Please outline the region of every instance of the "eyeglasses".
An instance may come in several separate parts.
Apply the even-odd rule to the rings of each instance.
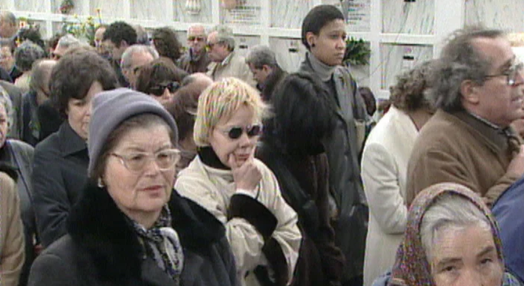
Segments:
[[[153,154],[140,152],[134,153],[127,155],[122,155],[115,153],[111,153],[112,156],[114,156],[120,160],[121,164],[125,166],[128,170],[134,172],[138,172],[142,171],[152,158],[158,167],[162,171],[166,171],[172,168],[181,158],[179,150],[175,149],[166,149],[160,151]]]
[[[261,125],[249,125],[245,127],[233,127],[229,129],[225,130],[220,130],[225,134],[227,134],[230,139],[235,140],[241,137],[244,132],[246,133],[249,138],[250,138],[261,135],[262,134],[263,126]]]
[[[169,82],[171,83],[164,84],[160,84],[153,86],[149,89],[149,93],[154,95],[157,96],[162,96],[166,88],[168,89],[170,93],[173,93],[180,88],[180,84],[177,82]]]
[[[194,36],[190,36],[186,39],[191,42],[192,42],[196,40],[197,42],[201,42],[205,41],[205,38],[203,37]]]
[[[206,48],[208,51],[213,49],[213,47],[218,43],[207,43],[206,46]]]
[[[488,79],[501,76],[506,76],[507,78],[507,85],[510,86],[516,86],[517,84],[518,76],[521,75],[522,77],[522,73],[524,69],[524,63],[523,63],[519,61],[514,62],[511,67],[505,71],[499,74],[491,75],[487,75],[483,78]]]

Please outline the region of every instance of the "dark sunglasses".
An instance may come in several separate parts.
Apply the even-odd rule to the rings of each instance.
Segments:
[[[166,88],[168,89],[170,93],[173,93],[180,88],[180,84],[177,82],[171,82],[167,84],[161,84],[153,86],[149,89],[149,93],[154,95],[157,96],[162,96]]]
[[[221,131],[228,135],[229,139],[235,140],[241,137],[244,132],[246,132],[247,136],[251,138],[252,137],[261,135],[263,129],[263,125],[248,125],[250,126],[242,127],[233,127],[228,130]]]
[[[187,38],[189,42],[190,40],[191,42],[197,40],[198,42],[202,42],[206,40],[204,37],[200,37],[190,36]]]

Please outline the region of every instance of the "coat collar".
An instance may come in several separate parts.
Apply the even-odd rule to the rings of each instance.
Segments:
[[[64,157],[85,150],[87,154],[87,145],[86,141],[81,138],[71,127],[67,120],[65,120],[60,127],[57,133],[58,139],[59,137],[60,151]]]
[[[98,188],[94,182],[88,182],[77,205],[73,208],[68,218],[67,229],[74,242],[86,253],[93,262],[101,279],[115,282],[117,284],[125,285],[125,281],[131,278],[144,280],[144,268],[150,267],[148,260],[143,260],[144,253],[137,237],[132,228],[125,219],[125,215],[119,210],[105,188]],[[205,252],[209,246],[223,238],[225,232],[223,226],[214,216],[198,205],[180,196],[177,192],[173,191],[171,198],[168,204],[172,214],[172,226],[176,230],[185,253],[189,251],[198,253]]]

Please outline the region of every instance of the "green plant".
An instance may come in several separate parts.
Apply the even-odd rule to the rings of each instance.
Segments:
[[[86,39],[90,44],[94,44],[94,37],[96,30],[102,22],[100,15],[100,9],[97,9],[97,20],[95,23],[95,19],[93,16],[89,16],[82,22],[78,15],[74,15],[73,22],[66,22],[64,18],[64,23],[62,27],[62,32],[66,34],[70,34],[80,39]]]
[[[353,37],[349,37],[346,41],[346,49],[343,61],[344,65],[368,65],[371,51],[367,43],[362,39],[357,39]]]

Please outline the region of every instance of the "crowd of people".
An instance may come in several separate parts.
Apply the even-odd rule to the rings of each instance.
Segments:
[[[44,42],[35,27],[18,28],[16,17],[9,11],[0,12],[0,282],[4,286],[78,285],[323,286],[524,285],[524,223],[522,205],[524,198],[524,150],[521,123],[524,118],[524,64],[518,61],[503,31],[469,26],[450,35],[439,58],[424,62],[401,74],[390,90],[390,106],[378,122],[373,116],[378,106],[370,88],[358,86],[348,66],[343,65],[347,36],[344,15],[333,5],[320,5],[311,9],[302,21],[301,39],[308,52],[295,73],[281,69],[272,50],[264,45],[252,46],[244,57],[237,52],[232,28],[220,24],[209,30],[199,23],[188,27],[186,52],[172,27],[155,28],[149,37],[143,28],[120,21],[97,27],[93,43],[85,43],[69,34],[59,34]]]

